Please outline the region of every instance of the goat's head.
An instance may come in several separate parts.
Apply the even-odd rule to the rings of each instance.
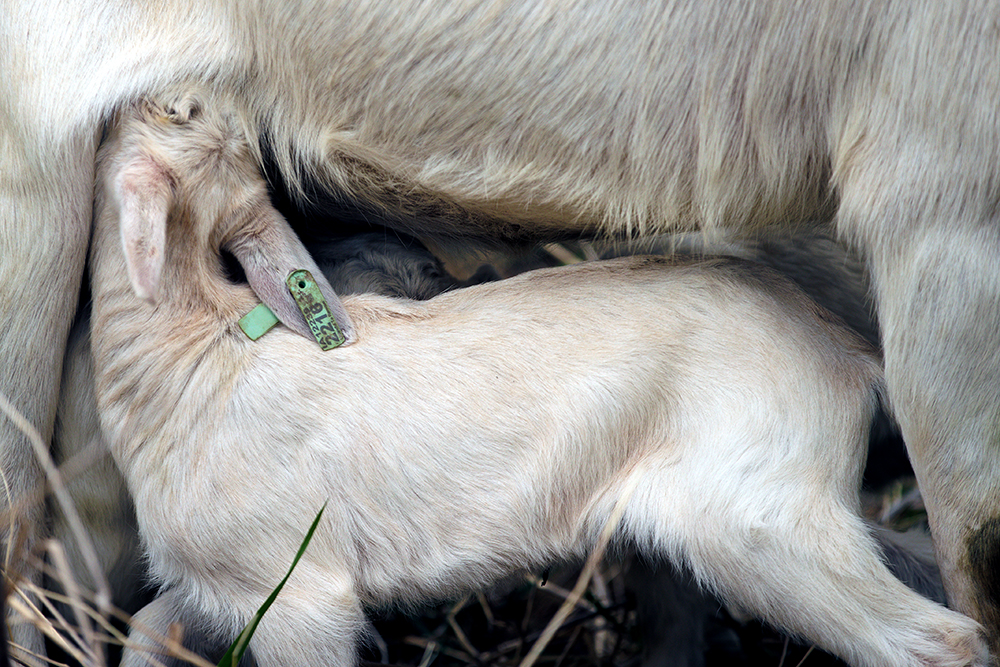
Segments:
[[[122,111],[102,159],[110,165],[105,182],[110,191],[108,204],[117,211],[129,278],[137,296],[155,302],[161,289],[169,224],[181,226],[187,252],[217,255],[222,248],[232,253],[242,265],[251,288],[285,325],[309,338],[313,337],[285,282],[291,272],[301,268],[311,271],[349,343],[354,339],[354,329],[342,303],[288,223],[271,204],[261,170],[261,158],[255,134],[247,118],[232,101],[200,89],[143,100]]]

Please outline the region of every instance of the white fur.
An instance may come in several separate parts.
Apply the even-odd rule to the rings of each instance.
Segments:
[[[94,374],[90,343],[90,316],[88,308],[70,333],[53,441],[54,459],[73,467],[66,471],[67,488],[80,512],[112,590],[115,606],[130,613],[136,611],[135,603],[145,585],[137,528],[130,496],[101,433],[94,387]],[[415,239],[403,239],[391,234],[364,233],[348,237],[315,241],[310,247],[320,268],[340,295],[369,292],[414,299],[425,299],[460,285],[460,281],[448,274],[440,261]],[[65,545],[70,569],[85,588],[94,587],[74,535],[62,512],[54,506],[52,520],[52,536]]]
[[[47,436],[52,426],[61,358],[83,265],[91,204],[92,160],[101,123],[120,105],[184,79],[200,80],[237,95],[245,121],[269,138],[285,178],[296,180],[300,164],[311,179],[402,224],[437,233],[470,232],[492,237],[728,226],[745,228],[835,214],[841,232],[858,243],[870,262],[883,332],[889,390],[923,488],[952,604],[987,624],[995,648],[1000,648],[1000,602],[996,598],[1000,553],[1000,354],[1000,226],[1000,119],[995,92],[1000,88],[1000,5],[990,0],[820,0],[816,2],[699,0],[640,3],[628,0],[426,2],[390,0],[314,3],[261,0],[251,2],[174,0],[154,3],[11,0],[0,16],[0,221],[0,298],[6,321],[0,333],[0,387]],[[3,472],[16,498],[40,481],[25,439],[2,420]],[[30,531],[37,531],[34,512],[23,518]]]
[[[194,94],[183,99],[199,113],[170,115],[149,104],[124,112],[99,160],[93,264],[93,350],[101,424],[133,496],[153,575],[167,593],[141,617],[159,624],[171,618],[194,624],[199,632],[232,638],[280,579],[317,509],[330,503],[312,544],[250,644],[262,665],[351,665],[365,605],[407,604],[462,593],[512,573],[588,552],[624,491],[634,486],[618,529],[618,541],[688,566],[699,580],[740,607],[860,665],[986,665],[977,623],[920,597],[891,576],[857,512],[857,490],[867,432],[881,393],[881,372],[874,351],[777,275],[733,259],[696,264],[646,256],[536,272],[415,302],[361,294],[344,300],[356,326],[357,343],[329,352],[282,326],[252,343],[234,325],[257,301],[253,291],[222,276],[218,248],[244,247],[247,233],[279,242],[278,255],[294,254],[259,184],[241,182],[255,168],[238,120],[220,99]],[[166,234],[157,302],[142,299],[125,257],[134,251],[122,229],[147,226],[117,194],[132,176],[147,184],[151,173],[163,178],[172,192],[160,216]]]

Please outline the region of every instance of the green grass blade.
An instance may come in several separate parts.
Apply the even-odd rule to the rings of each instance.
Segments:
[[[288,571],[285,576],[257,611],[237,638],[230,646],[226,653],[218,663],[218,667],[236,667],[243,656],[250,640],[263,616],[274,601],[289,578],[309,544],[326,507],[326,503],[324,503],[306,534],[302,543]]]

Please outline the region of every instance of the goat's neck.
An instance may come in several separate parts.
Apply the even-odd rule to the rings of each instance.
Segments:
[[[95,231],[92,260],[93,292],[92,343],[98,399],[107,430],[125,429],[120,447],[132,447],[144,439],[134,431],[155,432],[173,411],[169,408],[187,388],[195,369],[210,355],[227,354],[239,333],[237,322],[240,315],[256,304],[250,289],[228,284],[212,262],[217,261],[213,254],[186,249],[170,237],[164,267],[158,296],[154,304],[139,298],[130,285],[117,226],[104,222]],[[226,374],[219,374],[218,384],[224,384]],[[221,368],[234,364],[218,364]]]

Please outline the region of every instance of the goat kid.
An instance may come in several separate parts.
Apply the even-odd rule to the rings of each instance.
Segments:
[[[89,338],[89,306],[70,334],[54,439],[54,455],[58,461],[72,461],[75,456],[88,452],[98,457],[91,466],[70,478],[66,485],[78,507],[86,508],[85,521],[118,607],[133,614],[144,597],[144,577],[131,499],[101,435],[98,421]],[[877,328],[865,303],[866,283],[862,266],[826,233],[814,231],[792,235],[773,235],[750,242],[717,239],[710,243],[696,236],[670,237],[615,248],[616,255],[686,253],[700,256],[726,254],[764,262],[790,277],[814,299],[840,316],[874,345],[878,343]],[[336,292],[342,295],[368,292],[421,300],[469,283],[455,279],[419,241],[386,231],[356,234],[345,238],[313,239],[306,246]],[[675,664],[703,665],[703,623],[718,604],[693,587],[662,563],[650,567],[640,559],[630,565],[630,581],[643,611],[645,664],[660,665],[667,658]],[[940,580],[927,544],[907,544],[905,552],[891,546],[900,538],[887,532],[879,534],[891,569],[906,584],[934,600],[943,601]],[[897,477],[906,455],[894,437],[870,442],[864,480],[869,484]],[[59,509],[55,506],[52,533],[66,548],[71,571],[78,574],[78,584],[92,586],[75,540]],[[471,280],[477,283],[500,278],[491,267],[481,267]],[[171,617],[158,630],[166,636]]]
[[[69,461],[88,452],[93,464],[69,478],[66,485],[78,507],[87,508],[83,516],[118,607],[131,615],[148,599],[132,502],[99,429],[90,347],[89,306],[70,334],[53,444],[56,461]],[[695,235],[673,236],[616,248],[616,254],[727,254],[766,263],[792,279],[821,305],[837,314],[874,345],[878,344],[877,327],[864,300],[867,290],[862,266],[826,233],[815,231],[793,235],[773,235],[753,241],[717,239],[710,243]],[[312,239],[306,246],[337,294],[373,293],[422,300],[469,282],[456,280],[418,240],[387,231],[362,233],[342,238]],[[629,566],[629,583],[640,604],[645,664],[703,665],[704,622],[720,604],[663,563],[647,564],[640,558]],[[926,539],[922,545],[908,544],[905,552],[891,548],[899,536],[879,532],[891,570],[905,583],[933,600],[944,601],[940,580]],[[894,437],[870,441],[865,483],[896,478],[906,453]],[[51,534],[65,546],[70,568],[84,587],[93,587],[73,534],[56,505]],[[491,267],[481,267],[470,280],[477,282],[500,278]],[[158,630],[165,636],[174,618],[165,618]],[[151,626],[147,613],[144,625]]]
[[[329,501],[325,517],[302,561],[259,628],[250,646],[262,665],[350,665],[364,624],[362,607],[412,603],[459,594],[511,573],[586,553],[620,501],[625,503],[616,538],[649,556],[685,564],[698,580],[743,609],[859,665],[986,665],[987,653],[976,623],[919,596],[890,575],[856,507],[866,434],[879,404],[882,380],[878,360],[869,347],[778,276],[732,259],[690,264],[661,258],[634,258],[534,272],[413,303],[364,294],[344,299],[359,338],[354,344],[328,353],[283,326],[251,343],[235,324],[264,294],[277,305],[292,262],[313,262],[269,201],[245,125],[225,100],[195,95],[126,109],[99,156],[92,263],[94,364],[101,425],[134,499],[152,574],[167,590],[138,619],[182,619],[208,637],[233,638],[280,578],[317,508]],[[220,247],[238,257],[254,289],[228,282],[221,271]]]

